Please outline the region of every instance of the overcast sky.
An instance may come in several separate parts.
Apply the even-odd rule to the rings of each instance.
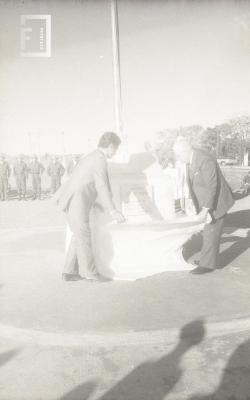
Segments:
[[[64,147],[69,152],[86,151],[86,147],[94,144],[97,138],[104,130],[115,130],[114,118],[110,5],[109,0],[89,1],[0,1],[0,136],[2,151],[11,153],[36,151],[62,152]],[[129,138],[130,147],[140,147],[147,135],[165,128],[191,124],[214,125],[234,116],[250,112],[250,1],[137,1],[119,0],[120,42],[123,110],[125,132]],[[20,18],[21,14],[50,14],[52,19],[52,53],[50,58],[30,58],[20,56]],[[60,132],[64,132],[64,146]]]

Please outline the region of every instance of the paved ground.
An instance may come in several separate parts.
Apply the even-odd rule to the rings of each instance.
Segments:
[[[1,349],[0,358],[0,400],[7,400],[114,400],[250,400],[250,337],[249,332],[221,336],[213,338],[206,338],[201,322],[193,321],[191,327],[185,329],[194,329],[196,333],[196,338],[193,334],[185,339],[185,330],[181,338],[177,339],[172,343],[126,345],[115,347],[104,346],[98,347],[87,347],[83,345],[76,347],[25,345],[18,341],[0,340]]]
[[[250,314],[249,267],[250,223],[249,196],[238,201],[228,218],[221,248],[220,269],[214,273],[200,277],[180,272],[163,274],[135,282],[119,282],[87,284],[83,282],[63,283],[59,278],[63,259],[64,233],[64,222],[60,214],[55,214],[49,201],[1,203],[1,239],[0,246],[1,280],[0,294],[1,305],[0,400],[101,399],[105,400],[216,399],[250,399]],[[196,237],[185,249],[185,256],[193,255],[199,247],[200,238]]]
[[[0,296],[2,296],[3,304],[1,319],[2,323],[17,327],[37,329],[52,332],[87,333],[159,330],[169,328],[180,328],[183,324],[201,317],[211,322],[241,317],[250,315],[250,297],[249,286],[250,270],[249,266],[250,252],[250,212],[248,208],[249,196],[239,201],[228,218],[221,246],[220,269],[209,275],[195,276],[185,272],[169,272],[133,282],[125,282],[91,283],[84,281],[66,283],[61,280],[61,271],[64,255],[64,222],[60,214],[53,213],[53,205],[48,202],[17,202],[15,208],[12,203],[5,203],[4,208],[13,207],[12,212],[5,213],[5,225],[10,228],[1,230],[0,259],[2,267]],[[184,249],[187,258],[199,249],[200,236],[198,236]],[[26,218],[26,209],[32,206],[32,211]],[[12,220],[19,225],[13,230]],[[17,215],[17,205],[20,211]]]

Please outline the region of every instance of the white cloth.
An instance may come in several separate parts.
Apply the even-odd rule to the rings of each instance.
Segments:
[[[184,217],[172,222],[161,222],[138,224],[117,224],[108,222],[107,217],[102,213],[97,213],[93,216],[92,225],[92,234],[94,258],[96,267],[101,274],[109,278],[116,280],[134,280],[160,273],[168,271],[186,271],[190,270],[194,267],[187,263],[182,256],[182,248],[184,243],[195,233],[203,229],[204,224],[198,223]],[[72,234],[68,228],[67,233],[67,243],[69,243]]]

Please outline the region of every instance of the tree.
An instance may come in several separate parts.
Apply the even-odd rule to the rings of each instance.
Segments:
[[[239,144],[239,155],[240,163],[244,165],[246,163],[248,166],[248,150],[250,146],[250,116],[244,115],[246,116],[242,116],[232,119],[229,121],[232,128],[232,136],[238,140]]]

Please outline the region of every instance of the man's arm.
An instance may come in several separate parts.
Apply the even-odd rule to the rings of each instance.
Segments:
[[[64,174],[65,172],[65,169],[63,165],[61,163],[60,174],[61,178]]]
[[[11,169],[9,164],[7,164],[7,177],[9,178],[11,174]]]
[[[47,169],[47,173],[50,177],[51,175],[51,165],[49,165]]]
[[[24,173],[27,179],[29,176],[30,170],[27,164],[25,162],[24,169]]]
[[[197,216],[198,221],[205,222],[207,225],[213,221],[213,217],[209,211],[212,211],[214,207],[217,193],[218,180],[217,173],[217,167],[215,161],[208,159],[206,159],[201,165],[200,169],[204,184],[207,190],[207,194],[206,199],[203,204],[201,204],[202,209]]]
[[[217,168],[216,163],[214,160],[210,159],[206,159],[201,165],[200,169],[203,179],[205,187],[206,185],[207,190],[207,194],[206,199],[202,205],[202,207],[206,208],[209,210],[213,210],[215,204],[217,192],[218,184]]]
[[[71,161],[68,165],[67,170],[67,174],[68,176],[72,174],[73,168],[72,162]]]
[[[115,207],[113,202],[112,197],[108,175],[107,166],[106,161],[102,160],[96,163],[94,167],[93,175],[96,189],[100,200],[103,207],[110,212],[111,212],[115,211]]]
[[[40,163],[40,173],[43,174],[45,169],[42,163]]]

